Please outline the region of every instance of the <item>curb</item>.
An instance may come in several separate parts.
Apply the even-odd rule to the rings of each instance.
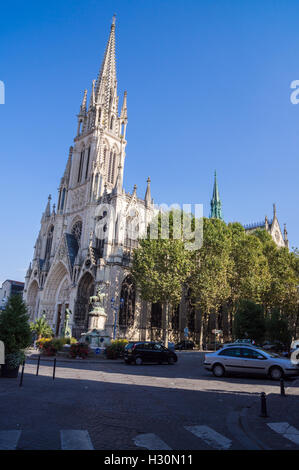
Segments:
[[[119,363],[123,363],[124,361],[120,359],[111,360],[107,359],[95,359],[97,360],[89,359],[77,359],[65,358],[54,356],[51,358],[40,356],[41,357],[41,361],[45,362],[49,362],[52,363],[56,357],[56,362],[59,363],[63,362],[75,364],[82,364],[80,363],[89,364],[99,364],[103,363],[108,364],[115,363],[113,364]],[[26,356],[27,361],[28,360],[36,361],[38,360],[38,356],[32,357],[34,356]]]
[[[242,446],[244,450],[271,450],[267,447],[251,433],[247,421],[246,412],[247,414],[247,409],[245,408],[240,412],[234,411],[229,413],[226,419],[226,423],[227,427],[234,436],[234,437]]]
[[[272,450],[271,448],[267,446],[259,439],[257,437],[251,430],[249,425],[247,416],[249,411],[249,408],[243,408],[241,412],[239,417],[240,425],[241,427],[248,437],[254,444],[256,446],[255,449],[260,450]]]

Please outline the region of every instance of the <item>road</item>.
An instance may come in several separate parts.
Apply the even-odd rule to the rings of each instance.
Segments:
[[[233,376],[219,379],[203,368],[203,352],[178,352],[179,360],[175,365],[127,365],[122,362],[90,363],[83,361],[57,362],[55,381],[52,377],[53,368],[51,363],[41,361],[39,373],[36,377],[36,361],[31,360],[26,364],[23,385],[19,388],[19,380],[0,378],[0,448],[17,449],[58,449],[135,450],[139,449],[190,450],[230,450],[263,449],[263,435],[267,436],[267,443],[272,442],[272,432],[275,437],[275,449],[299,449],[298,444],[269,426],[269,421],[259,417],[260,393],[265,392],[268,396],[279,397],[279,384],[266,378]],[[288,416],[287,422],[297,429],[299,425],[295,416]],[[285,385],[299,392],[291,380]],[[251,419],[251,429],[247,432],[247,426]]]

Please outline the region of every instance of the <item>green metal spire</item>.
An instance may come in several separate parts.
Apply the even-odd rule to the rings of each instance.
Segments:
[[[220,200],[218,186],[217,181],[216,170],[214,176],[214,181],[213,196],[211,202],[211,211],[210,218],[217,218],[221,220],[223,220],[222,215],[221,202]]]

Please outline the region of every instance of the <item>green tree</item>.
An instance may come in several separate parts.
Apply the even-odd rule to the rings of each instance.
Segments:
[[[273,341],[278,341],[282,343],[287,347],[290,345],[291,339],[291,334],[288,323],[287,319],[278,309],[274,309],[270,311],[266,318],[266,335],[268,340]]]
[[[168,342],[168,335],[169,313],[171,308],[175,308],[180,302],[183,288],[190,271],[190,252],[185,249],[184,243],[183,239],[174,239],[173,228],[173,213],[162,214],[164,215],[159,214],[156,220],[158,231],[158,238],[152,239],[149,232],[147,238],[139,240],[139,247],[133,251],[132,274],[140,293],[141,299],[154,303],[161,303],[164,311],[164,341],[167,348]],[[164,236],[168,234],[170,238],[166,239],[161,238],[161,229],[164,221],[167,228],[168,219],[170,223],[167,229],[168,233],[164,232]]]
[[[190,287],[195,306],[200,312],[200,339],[199,341],[201,349],[206,341],[208,320],[211,313],[214,312],[216,316],[216,323],[218,318],[218,311],[221,305],[228,299],[230,294],[229,273],[231,269],[230,248],[230,233],[225,223],[218,219],[211,219],[203,218],[203,243],[201,248],[192,253],[192,267],[191,274],[188,280],[188,286]]]
[[[4,311],[0,315],[0,340],[4,342],[5,348],[5,355],[17,353],[30,345],[32,340],[32,335],[28,321],[27,308],[20,295],[10,296]]]
[[[280,313],[289,323],[289,328],[291,328],[293,333],[293,338],[295,338],[297,333],[298,315],[298,307],[299,297],[298,293],[299,277],[299,257],[297,251],[290,252],[286,247],[277,247],[272,238],[266,231],[261,230],[254,233],[254,236],[258,238],[262,244],[264,254],[267,260],[270,276],[270,282],[268,290],[264,293],[263,301],[266,312],[277,309]]]
[[[42,337],[48,338],[53,336],[53,332],[51,328],[46,319],[45,315],[42,315],[41,317],[34,322],[31,322],[30,325],[31,331],[36,333],[37,335],[37,339],[39,339]]]
[[[234,319],[233,326],[233,331],[235,338],[242,339],[248,338],[257,342],[260,343],[264,340],[266,329],[263,307],[251,301],[247,300],[240,300],[238,305]]]
[[[231,290],[228,306],[229,311],[231,328],[233,323],[234,316],[238,307],[240,300],[247,299],[257,303],[262,303],[265,294],[269,289],[271,278],[269,271],[267,259],[263,251],[263,247],[262,243],[258,238],[246,233],[243,227],[238,223],[229,224],[229,228],[231,233],[231,270],[229,274],[229,279]]]

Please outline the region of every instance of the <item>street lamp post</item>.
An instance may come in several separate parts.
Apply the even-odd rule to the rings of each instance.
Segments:
[[[113,311],[114,309],[114,319],[113,336],[113,340],[115,340],[116,335],[117,317],[117,313],[119,309],[119,307],[117,307],[115,303],[115,300],[112,296],[111,301],[111,306]],[[120,305],[123,305],[124,301],[124,299],[122,298],[120,298]]]

